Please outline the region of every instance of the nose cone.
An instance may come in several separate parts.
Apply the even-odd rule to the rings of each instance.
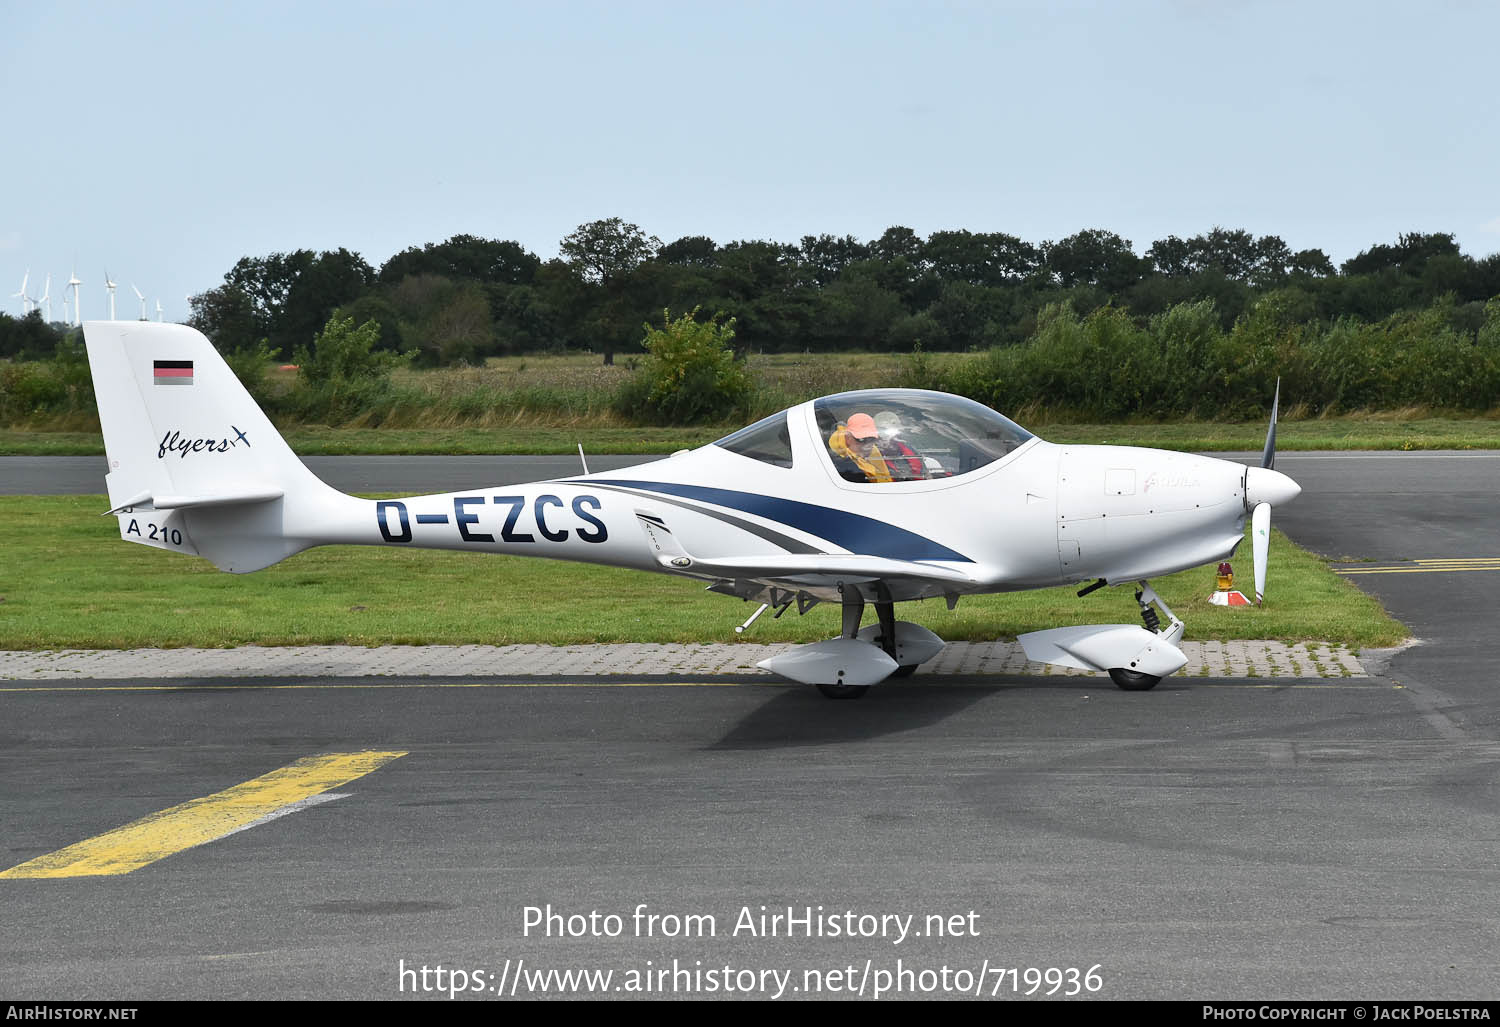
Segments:
[[[1288,476],[1280,472],[1260,467],[1250,467],[1247,471],[1245,484],[1247,508],[1253,508],[1262,503],[1267,503],[1274,507],[1295,499],[1301,492],[1300,486]]]

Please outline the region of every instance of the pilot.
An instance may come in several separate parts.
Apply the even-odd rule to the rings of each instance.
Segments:
[[[901,438],[903,427],[899,415],[892,411],[884,411],[874,416],[874,421],[879,437],[879,446],[895,481],[921,480],[929,477],[925,461],[914,449]]]
[[[874,420],[868,413],[853,413],[845,424],[839,425],[829,438],[829,448],[833,455],[834,463],[841,476],[850,481],[887,483],[894,479],[879,447],[879,437]]]

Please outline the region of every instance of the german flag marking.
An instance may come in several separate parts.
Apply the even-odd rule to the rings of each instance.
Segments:
[[[153,365],[153,378],[156,385],[192,385],[194,381],[194,363],[190,360],[154,360]]]

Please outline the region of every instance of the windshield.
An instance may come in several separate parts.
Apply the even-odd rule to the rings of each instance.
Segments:
[[[814,408],[818,430],[841,477],[854,482],[887,482],[940,479],[972,472],[1005,456],[1034,436],[1014,422],[978,402],[944,393],[891,389],[845,393],[816,400]]]

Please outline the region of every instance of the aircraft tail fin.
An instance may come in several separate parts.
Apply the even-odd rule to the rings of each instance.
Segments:
[[[112,514],[119,518],[122,539],[202,555],[224,570],[248,571],[267,566],[314,544],[319,510],[344,497],[313,475],[293,452],[208,340],[193,328],[166,322],[86,322],[84,332],[108,462],[107,485]]]

